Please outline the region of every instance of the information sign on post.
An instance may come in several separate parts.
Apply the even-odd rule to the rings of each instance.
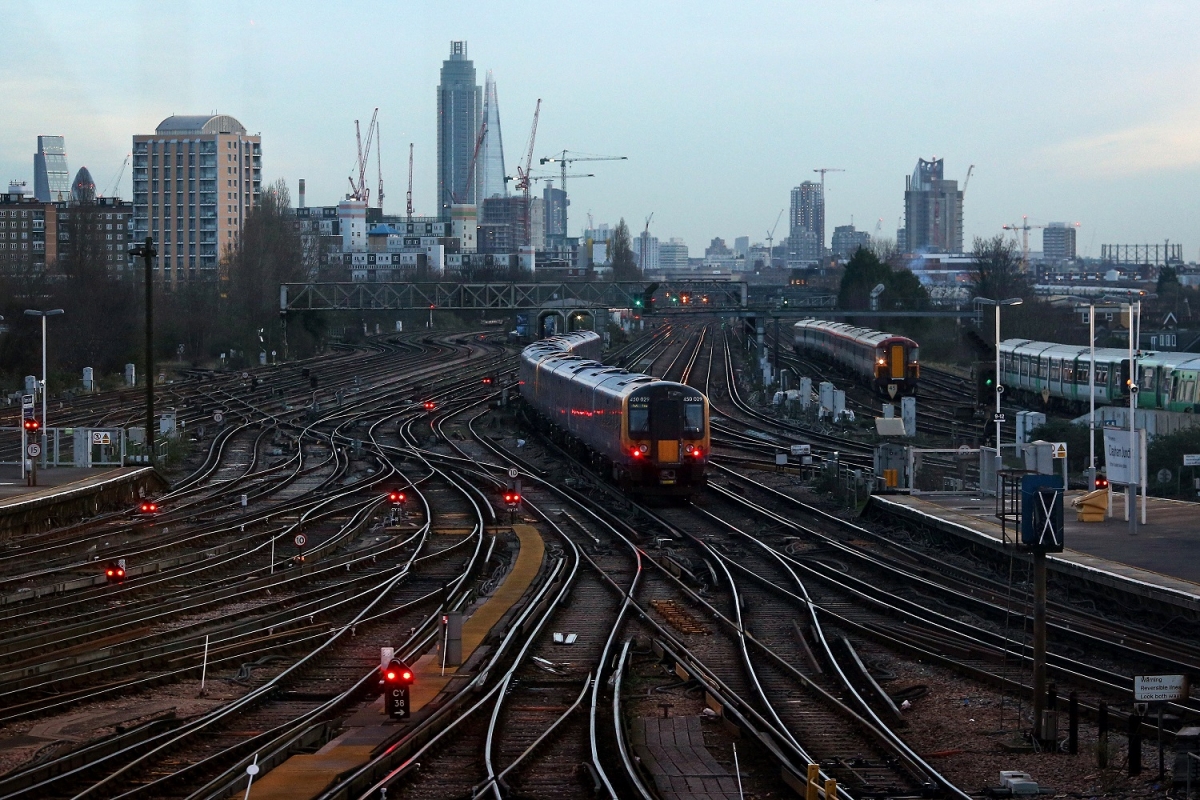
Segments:
[[[1188,676],[1181,674],[1174,675],[1150,675],[1134,677],[1134,702],[1156,702],[1179,701],[1188,698],[1190,690]]]
[[[1183,454],[1183,466],[1188,467],[1200,467],[1200,454]]]

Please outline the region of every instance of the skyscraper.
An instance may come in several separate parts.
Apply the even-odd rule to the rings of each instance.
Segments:
[[[914,173],[906,178],[905,205],[905,250],[909,252],[941,252],[957,253],[962,252],[963,193],[957,188],[957,181],[943,179],[943,159],[924,160],[919,158]]]
[[[134,242],[149,236],[157,242],[159,278],[172,286],[193,278],[216,278],[221,252],[235,246],[248,212],[258,202],[261,189],[261,136],[248,134],[242,123],[229,115],[202,115],[198,116],[171,116],[161,122],[154,134],[133,136],[133,176]]]
[[[823,190],[820,182],[806,181],[791,191],[790,218],[790,255],[789,260],[804,263],[815,263],[822,257],[824,249],[824,224],[825,220]]]
[[[42,202],[69,201],[71,192],[71,184],[65,151],[65,138],[61,136],[37,136],[38,146],[34,161],[35,198]]]
[[[449,58],[442,65],[437,104],[438,124],[438,204],[443,213],[453,204],[478,204],[482,170],[477,169],[468,183],[468,175],[476,141],[482,120],[482,92],[477,83],[473,62],[468,59],[466,41],[453,41]]]
[[[565,240],[567,236],[567,208],[569,204],[569,200],[565,191],[553,186],[553,181],[548,180],[543,192],[544,206],[545,243],[546,249],[557,249],[565,246]]]
[[[507,197],[507,191],[501,129],[495,80],[490,69],[485,78],[484,110],[483,118],[487,126],[475,170],[482,170],[482,183],[481,200],[496,197]]]

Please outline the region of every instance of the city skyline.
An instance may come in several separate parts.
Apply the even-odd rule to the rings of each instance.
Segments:
[[[572,185],[572,235],[588,215],[614,224],[622,215],[632,227],[654,211],[651,235],[683,238],[696,248],[713,237],[762,239],[792,190],[824,165],[848,170],[826,178],[826,232],[853,219],[857,229],[892,237],[903,212],[904,180],[917,158],[944,158],[946,177],[962,183],[971,164],[976,166],[964,202],[963,244],[1015,222],[1079,221],[1078,254],[1097,257],[1101,242],[1184,242],[1186,259],[1196,258],[1200,226],[1192,188],[1200,174],[1200,65],[1186,44],[1200,11],[1164,3],[1116,4],[1098,12],[1081,3],[953,6],[945,3],[851,4],[828,10],[811,4],[759,3],[733,13],[716,4],[652,7],[616,3],[605,18],[630,20],[621,37],[599,35],[562,45],[522,46],[530,18],[569,25],[592,19],[585,10],[534,3],[516,16],[484,4],[467,4],[452,17],[432,5],[360,4],[356,13],[335,15],[317,4],[232,6],[202,17],[187,5],[129,3],[102,10],[68,2],[50,12],[30,2],[7,12],[15,53],[0,70],[9,109],[0,125],[0,181],[32,179],[37,135],[65,135],[72,165],[89,167],[102,194],[111,188],[133,136],[173,114],[215,111],[243,119],[272,143],[263,179],[285,178],[295,196],[298,179],[306,177],[311,205],[337,203],[354,163],[353,124],[379,105],[389,211],[402,210],[409,141],[415,142],[414,198],[418,213],[436,213],[436,86],[449,41],[467,40],[478,71],[494,70],[503,85],[511,148],[524,149],[535,99],[544,98],[534,158],[563,149],[628,156],[630,162],[597,165],[595,178]],[[360,81],[346,76],[347,43],[365,55]],[[400,49],[388,44],[396,31],[374,23],[382,14],[412,33]],[[793,34],[802,29],[822,32],[809,47],[795,48]],[[1180,52],[1163,66],[1145,53]],[[130,199],[130,170],[125,169],[119,194]],[[796,74],[807,75],[799,94],[793,85]]]

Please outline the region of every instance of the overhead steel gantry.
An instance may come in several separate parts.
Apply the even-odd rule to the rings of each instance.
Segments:
[[[512,311],[533,310],[554,307],[608,308],[633,308],[653,282],[471,283],[434,282],[424,283],[348,283],[280,284],[280,311],[405,310]],[[739,282],[695,280],[658,283],[658,292],[687,293],[697,300],[693,307],[702,310],[729,310],[745,308],[747,303],[747,284]]]

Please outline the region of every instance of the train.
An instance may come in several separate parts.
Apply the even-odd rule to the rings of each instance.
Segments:
[[[837,322],[813,319],[798,321],[793,327],[795,352],[800,355],[816,355],[849,371],[880,396],[888,399],[917,394],[920,377],[919,348],[917,342],[907,337]]]
[[[1009,338],[1000,343],[1000,381],[1007,391],[1020,398],[1046,406],[1083,412],[1089,405],[1091,350],[1085,346]],[[1200,354],[1171,352],[1143,351],[1137,358],[1137,406],[1141,408],[1195,413],[1200,411]],[[1124,405],[1129,403],[1129,351],[1121,348],[1096,348],[1095,353],[1095,402],[1099,405]]]
[[[706,483],[706,465],[710,453],[709,402],[704,393],[692,387],[600,363],[601,338],[590,330],[551,337],[532,344],[522,350],[519,366],[520,395],[555,439],[572,446],[600,472],[630,493],[651,496],[688,497]]]

